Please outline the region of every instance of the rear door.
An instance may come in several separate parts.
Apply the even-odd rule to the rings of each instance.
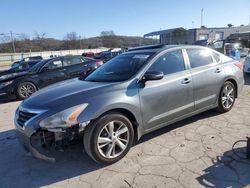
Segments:
[[[38,84],[41,88],[57,82],[67,79],[65,72],[65,70],[63,66],[62,58],[56,58],[58,59],[54,59],[48,62],[41,68],[40,72],[36,75],[38,80]]]
[[[217,62],[213,51],[205,48],[187,48],[186,50],[189,61],[190,69],[192,76],[194,90],[195,108],[197,110],[209,107],[209,106],[214,105],[217,101],[218,96],[222,85],[224,81],[224,73],[223,66],[219,63]]]
[[[85,58],[83,58],[79,56],[71,56],[73,57],[67,56],[69,57],[64,57],[63,62],[65,68],[65,72],[67,76],[68,79],[78,77],[83,75],[87,72],[88,68]]]
[[[155,81],[150,81],[146,82],[144,87],[139,90],[141,109],[145,127],[148,130],[163,126],[167,123],[172,121],[180,117],[193,111],[194,109],[193,89],[193,85],[190,72],[187,69],[183,56],[182,50],[174,50],[174,51],[163,53],[152,65],[148,71],[155,71],[164,73],[164,79]]]

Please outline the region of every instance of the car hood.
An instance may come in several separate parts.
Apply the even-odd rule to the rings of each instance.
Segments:
[[[73,103],[79,104],[86,101],[84,100],[95,95],[100,94],[99,89],[110,86],[116,84],[114,83],[109,83],[91,82],[79,80],[77,77],[77,79],[73,79],[57,83],[43,89],[37,92],[23,102],[23,106],[26,106],[27,108],[42,109],[46,110],[47,109],[58,107],[61,105],[69,103],[69,104],[76,105]]]
[[[17,72],[10,71],[12,70],[8,70],[6,71],[0,72],[0,82],[11,80],[15,79],[16,78],[21,76],[26,75],[30,72],[27,71]]]

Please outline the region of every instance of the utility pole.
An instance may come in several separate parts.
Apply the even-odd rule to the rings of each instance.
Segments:
[[[14,40],[12,31],[10,31],[11,40],[12,40],[13,53],[16,53]]]
[[[203,18],[204,8],[202,8],[201,11],[201,26],[203,26]]]
[[[80,46],[80,50],[82,47],[82,45],[81,36],[79,36]]]

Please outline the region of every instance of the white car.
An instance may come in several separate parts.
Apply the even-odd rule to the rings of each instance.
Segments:
[[[250,55],[249,55],[245,58],[244,67],[244,72],[246,73],[250,73]]]

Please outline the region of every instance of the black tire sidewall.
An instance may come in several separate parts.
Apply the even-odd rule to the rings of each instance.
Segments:
[[[104,116],[97,121],[94,126],[95,126],[94,130],[92,132],[93,135],[88,135],[91,136],[90,143],[90,148],[92,151],[92,155],[95,159],[96,161],[101,163],[108,164],[114,163],[118,161],[124,157],[128,152],[132,145],[134,137],[134,132],[132,124],[129,119],[122,115],[117,113],[111,113],[113,114],[108,114]],[[114,121],[115,120],[120,121],[124,123],[127,127],[129,131],[129,142],[127,147],[124,151],[120,156],[114,158],[108,159],[102,156],[99,152],[97,146],[97,142],[98,136],[103,127],[109,123],[110,121]]]
[[[17,92],[16,93],[18,98],[22,100],[27,99],[20,94],[20,90],[22,86],[28,84],[32,86],[32,88],[33,86],[35,90],[34,94],[37,90],[37,89],[36,85],[31,82],[23,82],[19,84],[18,84],[17,88]]]
[[[230,111],[233,107],[235,102],[236,96],[236,89],[233,83],[229,81],[226,81],[223,85],[221,91],[220,90],[219,102],[218,100],[219,104],[219,107],[220,111],[225,112],[226,112]],[[234,90],[234,99],[233,103],[230,108],[225,108],[222,103],[223,92],[224,88],[228,85],[230,85]]]

